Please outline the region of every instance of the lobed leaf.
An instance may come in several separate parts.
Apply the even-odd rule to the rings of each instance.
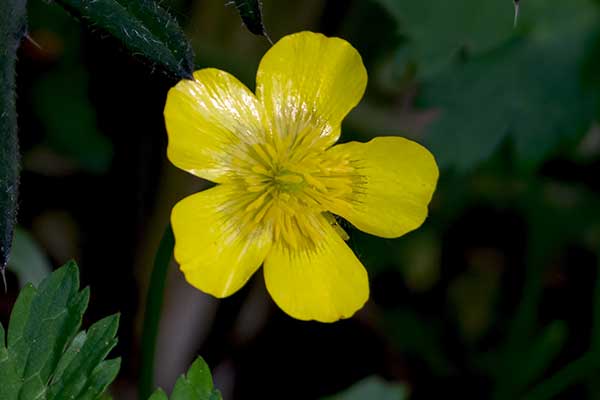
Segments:
[[[408,36],[411,45],[411,49],[422,70],[427,73],[438,70],[448,63],[460,51],[464,50],[472,54],[479,54],[499,45],[513,34],[512,13],[512,2],[504,0],[456,0],[452,1],[442,0],[432,0],[424,2],[417,0],[377,0],[390,14],[397,21],[399,33]]]
[[[425,84],[420,99],[423,105],[440,109],[440,116],[429,128],[425,141],[435,155],[441,167],[452,167],[461,171],[469,170],[492,155],[499,146],[508,139],[514,147],[519,164],[525,169],[534,169],[562,143],[578,139],[589,127],[593,119],[595,99],[593,95],[587,92],[578,78],[584,61],[586,43],[590,35],[589,29],[584,28],[557,38],[533,40],[516,40],[498,49],[448,69]]]
[[[400,49],[400,53],[414,58],[418,65],[421,75],[428,76],[445,68],[452,61],[463,56],[478,56],[502,46],[516,37],[530,35],[534,33],[542,35],[555,35],[573,26],[584,24],[593,18],[594,8],[593,0],[574,0],[561,4],[557,4],[543,0],[530,0],[521,6],[518,29],[513,28],[513,2],[505,0],[455,0],[450,2],[445,0],[432,0],[425,2],[417,0],[376,0],[397,23],[397,33],[405,37],[408,46]]]
[[[14,399],[25,400],[33,399],[56,400],[69,398],[86,399],[98,399],[119,371],[120,360],[103,361],[116,343],[115,337],[118,325],[118,315],[108,317],[92,325],[87,332],[78,332],[89,298],[89,290],[86,288],[80,291],[78,269],[73,261],[54,272],[41,283],[37,289],[30,284],[22,289],[11,314],[8,331],[7,346],[5,346],[4,329],[0,328],[0,398],[10,400]]]
[[[175,385],[173,392],[171,396],[171,400],[220,400],[221,396],[218,390],[214,389],[211,373],[209,368],[205,361],[200,357],[198,357],[188,371],[187,375],[179,377]]]
[[[79,338],[81,347],[78,349],[73,349],[65,353],[71,359],[67,366],[63,369],[52,379],[48,393],[48,400],[68,398],[80,398],[88,391],[91,380],[97,367],[99,367],[104,359],[116,344],[116,334],[119,319],[118,315],[113,315],[97,322],[90,327],[87,333]],[[71,356],[73,351],[75,351],[75,356]],[[96,394],[99,396],[102,392]]]
[[[141,55],[151,62],[177,78],[191,78],[194,68],[194,55],[190,44],[176,20],[171,16],[153,0],[54,0],[74,15],[94,27],[102,30],[113,36],[124,44],[132,53]]]
[[[218,390],[214,388],[210,369],[202,358],[198,357],[188,371],[187,375],[180,376],[176,382],[175,386],[171,395],[170,400],[222,400],[222,396]],[[157,389],[148,400],[168,400],[167,396],[162,389]]]

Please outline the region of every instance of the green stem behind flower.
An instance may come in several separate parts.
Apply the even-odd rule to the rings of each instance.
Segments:
[[[154,388],[154,360],[160,319],[167,273],[173,255],[174,241],[173,232],[169,224],[165,230],[155,257],[154,264],[147,296],[142,337],[142,357],[140,378],[139,385],[139,399],[147,399],[151,394]]]

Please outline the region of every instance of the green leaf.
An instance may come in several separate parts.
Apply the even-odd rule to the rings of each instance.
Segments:
[[[7,264],[13,238],[14,225],[16,220],[19,171],[19,157],[17,133],[17,118],[15,102],[15,68],[17,48],[25,32],[26,22],[26,0],[1,0],[0,5],[0,270],[3,271]]]
[[[113,315],[97,322],[91,326],[84,338],[84,342],[81,347],[72,358],[66,367],[52,379],[48,393],[48,400],[68,398],[81,398],[84,393],[88,392],[93,381],[96,374],[104,372],[101,363],[115,345],[117,341],[115,337],[118,326],[119,315]],[[95,395],[101,395],[105,387],[105,385],[100,392]],[[109,368],[110,373],[114,367]],[[96,368],[101,368],[97,372]],[[92,386],[92,389],[97,389]]]
[[[214,389],[211,373],[209,367],[201,357],[198,357],[189,370],[187,376],[182,376],[178,378],[171,396],[171,400],[217,400],[222,398],[218,390]]]
[[[79,277],[77,264],[70,262],[53,273],[42,282],[36,290],[30,283],[22,289],[11,314],[8,331],[7,348],[4,347],[4,329],[0,333],[0,398],[25,400],[34,399],[58,400],[67,398],[88,399],[98,399],[119,371],[120,360],[102,361],[116,344],[116,333],[118,325],[118,316],[108,317],[92,325],[87,332],[78,332],[89,297],[89,289],[79,290]]]
[[[427,1],[411,0],[376,0],[388,10],[398,23],[400,32],[409,38],[413,52],[420,65],[428,71],[434,71],[446,64],[461,50],[465,50],[471,54],[477,54],[497,46],[513,34],[512,11],[512,2],[505,0],[455,0],[451,1],[443,0],[431,0]]]
[[[513,376],[517,382],[517,388],[524,388],[538,380],[549,367],[562,349],[567,338],[567,324],[563,321],[554,321],[542,331],[523,355],[526,357],[520,357],[520,364],[513,366]]]
[[[16,399],[21,383],[19,377],[16,373],[12,360],[9,355],[5,345],[5,331],[0,323],[0,399],[11,400]]]
[[[113,36],[120,41],[134,54],[140,54],[151,62],[177,78],[191,78],[194,69],[192,48],[176,20],[171,16],[153,0],[54,0],[74,15],[90,25],[95,29],[101,29]]]
[[[404,385],[396,383],[390,383],[377,376],[371,376],[355,384],[348,389],[338,394],[323,400],[365,400],[369,399],[386,400],[403,400],[408,398],[408,392]]]
[[[102,398],[107,388],[115,379],[120,369],[121,358],[102,361],[92,372],[92,373],[85,389],[77,398],[83,400],[92,400]]]
[[[589,127],[593,118],[595,100],[593,95],[585,91],[579,79],[584,58],[586,41],[590,36],[590,29],[584,28],[561,36],[544,37],[533,40],[516,40],[498,49],[447,70],[426,83],[420,99],[424,105],[440,109],[441,116],[430,126],[425,140],[442,167],[453,167],[460,171],[468,170],[489,157],[507,138],[513,144],[518,162],[525,169],[534,169],[562,143],[578,139]]]
[[[260,0],[234,0],[235,5],[246,28],[253,34],[267,37],[267,36],[262,18],[262,14],[261,10],[262,6]]]
[[[149,400],[168,400],[168,398],[166,394],[163,390],[159,388],[150,396]]]
[[[528,392],[523,398],[530,400],[546,400],[557,399],[562,392],[568,388],[587,379],[594,377],[598,369],[598,361],[596,357],[593,353],[587,353],[578,359],[568,364]]]
[[[93,173],[99,174],[107,171],[112,160],[113,153],[111,141],[99,131],[95,111],[87,94],[88,78],[87,71],[79,64],[75,65],[64,62],[33,85],[33,103],[36,113],[41,120],[50,146],[60,153],[75,161],[85,169]]]
[[[420,74],[424,77],[441,70],[459,56],[477,56],[499,47],[519,35],[535,33],[543,36],[556,35],[569,27],[583,24],[594,18],[594,5],[592,0],[573,0],[559,4],[545,0],[529,0],[521,6],[518,29],[513,29],[513,2],[509,0],[488,0],[484,1],[474,0],[430,0],[425,2],[417,0],[374,0],[385,8],[397,23],[399,34],[406,37],[408,46],[401,48],[399,52],[417,62]]]
[[[407,309],[399,309],[386,314],[382,324],[382,329],[389,333],[395,344],[402,353],[416,356],[424,361],[434,374],[441,376],[448,376],[454,367],[443,351],[442,328],[439,322],[435,320],[422,318],[414,311]]]
[[[141,344],[142,350],[142,364],[140,373],[138,398],[142,399],[148,397],[154,387],[153,379],[154,375],[154,367],[156,344],[158,333],[164,294],[165,285],[169,268],[173,255],[175,240],[171,226],[167,225],[155,257],[153,268],[148,289]]]
[[[50,274],[51,270],[51,266],[49,261],[41,248],[31,235],[26,231],[18,227],[15,230],[11,254],[8,265],[17,277],[21,286],[31,282],[34,285],[39,285],[42,280]]]
[[[180,376],[176,382],[175,386],[171,395],[170,400],[222,400],[222,396],[218,390],[214,388],[210,369],[202,357],[198,357],[188,371],[187,375]],[[162,389],[158,389],[150,396],[149,400],[169,400]]]

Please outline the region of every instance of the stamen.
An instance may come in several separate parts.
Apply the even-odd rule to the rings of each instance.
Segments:
[[[239,197],[231,199],[225,206],[230,210],[235,210],[243,215],[233,221],[226,222],[234,232],[236,223],[238,234],[250,235],[259,229],[270,229],[273,241],[282,241],[292,248],[317,246],[321,241],[323,217],[343,239],[347,240],[348,236],[328,210],[333,210],[340,212],[351,210],[353,202],[353,195],[360,193],[361,179],[350,160],[344,155],[323,153],[323,149],[314,147],[320,132],[309,132],[307,126],[307,131],[301,131],[285,136],[272,135],[262,143],[250,143],[243,158],[238,153],[232,154],[234,159],[232,165],[233,182],[237,182],[240,192]]]
[[[246,207],[246,211],[250,211],[256,209],[261,206],[264,202],[265,199],[269,194],[271,190],[270,187],[268,190],[264,191],[264,193],[257,198]]]
[[[301,176],[297,175],[280,175],[275,178],[276,181],[284,183],[294,184],[298,184],[303,182],[303,178]]]

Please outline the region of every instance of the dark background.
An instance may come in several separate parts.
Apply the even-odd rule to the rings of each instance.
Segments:
[[[600,131],[597,127],[600,60],[598,2],[579,0],[566,2],[522,1],[519,25],[513,29],[511,0],[455,1],[347,0],[264,1],[265,26],[273,39],[304,29],[345,38],[361,52],[370,77],[365,99],[345,121],[342,140],[363,140],[382,135],[402,135],[427,145],[438,159],[442,175],[424,226],[396,241],[371,237],[346,224],[351,246],[370,272],[371,300],[354,318],[332,324],[307,323],[291,319],[272,304],[259,272],[240,293],[219,302],[187,286],[174,263],[170,271],[157,358],[157,382],[168,389],[199,353],[207,360],[226,399],[315,399],[335,393],[372,374],[407,385],[413,400],[439,398],[486,399],[599,398],[600,288],[598,270],[600,243]],[[80,265],[83,285],[92,286],[88,323],[113,312],[122,312],[117,354],[123,357],[123,367],[112,392],[116,399],[133,398],[139,369],[141,320],[152,261],[173,203],[207,184],[175,168],[166,159],[166,136],[162,114],[166,93],[177,81],[124,50],[118,42],[92,27],[83,27],[54,4],[33,0],[29,2],[29,35],[41,48],[27,41],[20,50],[17,71],[20,142],[23,157],[19,225],[37,245],[42,258],[55,268],[73,257]],[[253,89],[257,65],[270,44],[244,30],[234,7],[217,0],[163,1],[184,27],[195,49],[197,67],[212,66],[231,72]],[[9,293],[1,303],[5,320],[19,288],[18,275],[9,271]]]

